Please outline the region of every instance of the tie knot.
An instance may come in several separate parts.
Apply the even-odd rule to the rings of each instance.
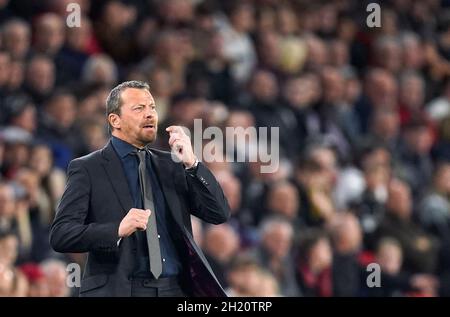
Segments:
[[[144,149],[136,149],[131,152],[132,156],[133,155],[139,156],[138,157],[141,162],[145,160],[147,150],[145,149],[147,148],[142,148]]]

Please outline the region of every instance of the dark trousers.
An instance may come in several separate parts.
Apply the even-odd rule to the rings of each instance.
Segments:
[[[132,291],[131,296],[134,297],[186,297],[186,294],[182,290],[179,283],[178,278],[174,277],[170,277],[166,278],[153,279],[139,278],[132,278]]]

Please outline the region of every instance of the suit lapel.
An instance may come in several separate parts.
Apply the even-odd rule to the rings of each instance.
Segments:
[[[117,196],[123,209],[123,213],[126,214],[133,206],[133,202],[128,183],[124,172],[123,167],[118,156],[113,148],[111,140],[107,145],[102,151],[103,157],[105,159],[102,164]]]

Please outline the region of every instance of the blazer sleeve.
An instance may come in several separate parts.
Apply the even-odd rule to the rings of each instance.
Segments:
[[[212,173],[208,169],[205,165],[199,162],[197,167],[194,171],[186,172],[189,196],[190,210],[192,214],[209,223],[218,224],[226,222],[230,216],[230,208],[227,200],[219,184]]]
[[[57,209],[55,218],[51,226],[50,235],[50,243],[53,249],[58,252],[86,252],[95,251],[110,254],[118,251],[118,229],[121,222],[101,223],[92,223],[86,224],[86,220],[88,215],[91,189],[91,181],[88,173],[81,160],[74,160],[69,164],[68,171],[68,179],[65,190]]]

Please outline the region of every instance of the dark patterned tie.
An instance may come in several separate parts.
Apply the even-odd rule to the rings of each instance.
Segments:
[[[138,150],[136,153],[139,159],[139,178],[141,191],[141,195],[143,199],[144,209],[151,209],[151,214],[148,221],[146,232],[149,254],[150,270],[156,279],[158,279],[162,272],[162,265],[160,248],[157,227],[155,206],[153,200],[153,196],[151,184],[149,176],[146,170],[146,149],[142,150]]]

